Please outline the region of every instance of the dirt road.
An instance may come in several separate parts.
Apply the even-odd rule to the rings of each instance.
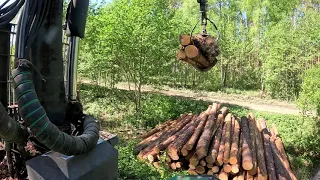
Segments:
[[[198,100],[202,100],[207,101],[224,103],[241,106],[249,109],[267,112],[271,113],[286,114],[299,115],[300,111],[294,103],[283,101],[268,99],[262,99],[253,94],[241,95],[243,94],[229,94],[221,92],[215,92],[195,91],[184,89],[175,89],[168,87],[161,87],[161,89],[154,88],[153,86],[147,85],[142,85],[142,92],[150,92],[157,93],[170,96],[176,96],[192,98]],[[126,90],[134,90],[134,84],[130,84],[131,89],[129,89],[128,83],[118,83],[115,87],[119,89]],[[82,80],[83,83],[91,83],[88,81]]]
[[[197,91],[197,92],[189,90],[183,89],[175,89],[167,87],[162,87],[161,89],[157,89],[149,85],[143,85],[142,90],[144,92],[151,92],[158,93],[170,96],[178,96],[192,98],[198,100],[203,100],[207,101],[225,103],[241,106],[249,109],[263,111],[273,113],[286,114],[299,115],[300,111],[295,105],[295,104],[283,101],[266,99],[262,99],[258,97],[252,95],[248,95],[230,94],[213,92]],[[129,90],[129,87],[127,83],[117,83],[116,88],[125,90]],[[131,85],[131,89],[135,89],[132,83]]]

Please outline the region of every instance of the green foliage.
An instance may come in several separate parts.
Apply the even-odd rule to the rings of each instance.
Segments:
[[[317,114],[320,115],[320,67],[315,66],[315,67],[312,68],[306,71],[306,73],[304,77],[304,81],[302,87],[302,91],[301,93],[298,101],[301,108],[305,110],[311,110],[315,109],[317,110]]]

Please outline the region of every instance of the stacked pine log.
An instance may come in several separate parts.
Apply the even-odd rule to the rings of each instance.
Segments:
[[[203,71],[207,70],[211,68],[217,63],[217,59],[216,58],[219,54],[220,52],[218,46],[218,44],[215,38],[209,35],[204,35],[198,34],[190,38],[190,35],[180,35],[180,43],[181,47],[177,54],[177,58],[182,61],[190,64],[198,69]]]
[[[198,175],[205,174],[215,176],[222,180],[232,179],[237,180],[247,179],[270,180],[297,180],[292,170],[281,139],[275,124],[268,128],[265,119],[262,118],[256,119],[252,112],[247,115],[240,118],[229,112],[227,107],[220,107],[220,104],[215,103],[206,110],[200,114],[183,114],[176,120],[169,120],[158,126],[144,135],[140,136],[143,140],[136,146],[135,150],[140,160],[146,161],[152,164],[157,168],[164,166],[173,170],[183,169],[188,171],[190,175]]]

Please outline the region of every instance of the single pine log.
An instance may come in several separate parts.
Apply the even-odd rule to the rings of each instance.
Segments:
[[[214,164],[207,164],[207,168],[212,169],[213,165]]]
[[[218,173],[220,170],[219,166],[216,166],[212,167],[213,174],[214,173]]]
[[[232,164],[231,170],[232,174],[236,174],[240,171],[240,167],[239,164],[234,164],[233,166]]]
[[[275,180],[277,179],[275,171],[273,156],[271,147],[270,142],[270,135],[267,129],[266,123],[265,119],[261,118],[260,117],[259,121],[261,129],[264,142],[264,148],[265,154],[266,164],[268,175],[268,179],[271,180]]]
[[[248,173],[252,176],[254,176],[257,172],[257,156],[256,139],[256,122],[254,117],[253,114],[249,114],[248,117],[248,122],[250,134],[251,143],[250,145],[252,153],[252,159],[253,167]]]
[[[184,49],[180,49],[177,53],[177,59],[185,61],[187,57],[185,53]]]
[[[229,174],[224,171],[220,171],[218,178],[221,180],[228,180]]]
[[[206,123],[208,114],[212,107],[212,105],[210,105],[206,111],[200,114],[198,118],[200,118],[200,122],[195,130],[193,134],[186,144],[183,147],[183,149],[185,149],[189,151],[192,150],[195,144],[203,130],[204,127]]]
[[[213,103],[212,108],[209,113],[208,119],[205,126],[202,134],[199,139],[198,143],[196,147],[196,154],[199,159],[201,159],[207,156],[208,152],[208,151],[212,137],[215,132],[213,131],[215,122],[215,117],[217,113],[218,109],[218,104],[214,104]]]
[[[197,166],[199,163],[199,159],[196,154],[196,152],[190,159],[190,161],[189,161],[191,165]]]
[[[232,131],[232,116],[230,112],[226,117],[225,120],[226,127],[225,142],[224,148],[225,148],[224,150],[223,161],[225,164],[229,163],[230,159],[229,160],[230,154],[231,143],[232,141],[231,142],[232,133],[231,135]]]
[[[229,164],[224,164],[223,169],[223,171],[227,172],[225,173],[230,173],[232,170],[232,166]]]
[[[197,58],[200,54],[199,50],[196,46],[192,45],[188,45],[185,49],[185,53],[188,58],[192,59]]]
[[[248,118],[253,120],[255,125],[255,135],[257,154],[257,171],[258,175],[257,176],[258,180],[267,180],[268,177],[267,172],[265,159],[264,150],[263,140],[262,139],[261,132],[258,127],[260,127],[259,123],[257,123],[255,117],[253,113],[249,113],[248,116]]]
[[[242,150],[242,166],[244,170],[251,170],[253,167],[252,156],[252,152],[250,148],[250,146],[251,142],[249,129],[248,125],[248,121],[247,117],[243,116],[241,119],[241,126],[243,139]]]
[[[222,166],[223,164],[223,158],[225,146],[225,142],[226,126],[227,128],[226,124],[226,122],[223,127],[222,132],[221,138],[218,151],[217,158],[215,162],[218,166]]]
[[[239,136],[239,147],[237,157],[237,163],[232,165],[232,173],[235,174],[239,172],[241,167],[241,162],[242,164],[241,160],[242,150],[243,137],[241,132],[238,133],[240,133]],[[238,118],[235,120],[239,122],[239,119]]]
[[[239,147],[240,127],[238,119],[234,119],[234,129],[232,137],[232,142],[230,154],[230,164],[234,165],[238,163],[239,157],[238,159],[238,154],[242,153],[239,151]],[[241,147],[241,144],[240,145]]]
[[[211,169],[208,169],[207,174],[207,175],[211,175],[212,176],[214,174]]]
[[[291,168],[290,163],[289,161],[286,153],[281,139],[277,128],[273,123],[272,128],[275,134],[276,140],[275,138],[275,143],[278,151],[279,151],[282,161],[285,167],[289,173],[292,180],[296,180],[297,179],[294,173]]]
[[[190,44],[191,44],[191,39],[190,35],[184,34],[185,35],[180,35],[179,38],[180,43],[182,46],[186,46]]]
[[[206,167],[207,164],[206,161],[202,160],[200,160],[200,164],[201,166]]]
[[[278,180],[292,180],[289,173],[285,167],[283,163],[283,161],[277,148],[275,142],[275,137],[270,137],[270,142],[273,155],[274,162],[275,166],[276,173]]]
[[[202,166],[197,166],[196,168],[196,172],[199,174],[204,174],[205,172],[205,168]]]

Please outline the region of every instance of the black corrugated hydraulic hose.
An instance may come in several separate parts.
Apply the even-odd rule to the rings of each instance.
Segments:
[[[14,120],[9,116],[2,103],[0,101],[0,136],[5,142],[10,143],[15,143],[19,145],[21,145],[25,143],[27,139],[28,135],[27,131],[23,129],[22,128],[19,124],[19,123]]]
[[[84,131],[82,135],[78,136],[72,136],[60,131],[54,124],[52,124],[46,114],[45,110],[40,103],[36,94],[33,82],[32,73],[30,67],[32,67],[27,60],[19,60],[19,64],[17,68],[13,70],[12,75],[13,75],[15,91],[19,108],[20,114],[25,123],[25,126],[28,127],[37,140],[48,148],[57,152],[67,155],[76,155],[85,153],[89,151],[95,147],[99,138],[99,127],[97,123],[93,117],[89,116],[85,116],[83,125]]]

